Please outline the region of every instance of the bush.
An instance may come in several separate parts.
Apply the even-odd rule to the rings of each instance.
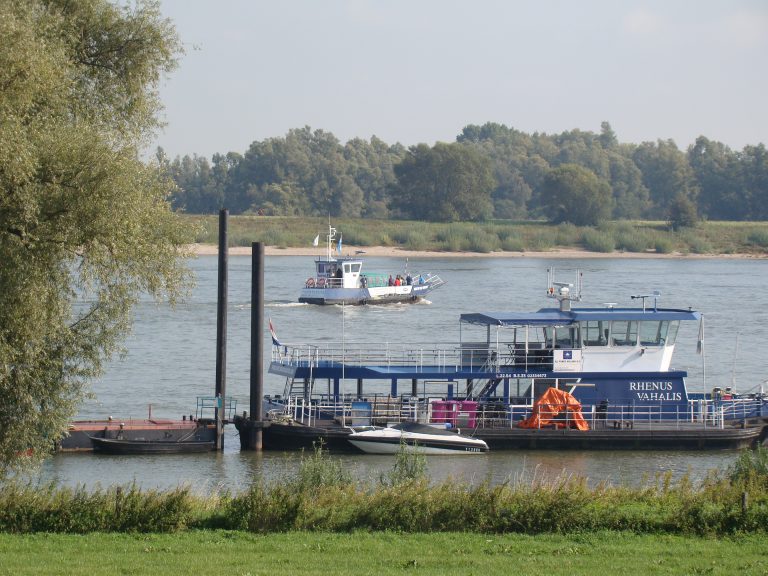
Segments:
[[[407,446],[402,440],[392,469],[386,474],[380,477],[380,482],[383,486],[394,487],[413,482],[426,480],[427,467],[426,456],[409,451]]]
[[[617,236],[616,245],[617,249],[629,252],[634,252],[638,253],[647,251],[653,244],[651,238],[643,231],[634,229],[629,231],[618,231]]]
[[[586,249],[593,252],[601,252],[606,253],[614,251],[615,247],[615,243],[613,237],[608,232],[604,232],[592,229],[588,229],[584,232],[582,241],[585,248]]]
[[[497,235],[491,232],[484,230],[480,230],[475,234],[470,236],[468,249],[473,252],[488,253],[499,250],[501,247],[501,243]]]
[[[663,238],[656,239],[654,248],[657,253],[666,254],[673,252],[674,249],[673,244],[669,239]]]
[[[747,241],[752,244],[758,246],[762,248],[768,248],[768,230],[757,230],[748,234]]]
[[[731,483],[740,486],[747,486],[755,484],[763,488],[768,490],[768,449],[759,444],[754,450],[746,450],[741,453],[737,461],[728,469],[727,474]]]

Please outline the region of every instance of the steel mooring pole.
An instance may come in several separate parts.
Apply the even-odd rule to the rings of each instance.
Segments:
[[[264,244],[260,242],[253,242],[252,248],[251,336],[250,396],[249,429],[250,433],[247,449],[261,451],[262,447],[262,421],[264,386],[263,369],[264,319]]]
[[[224,438],[224,431],[226,404],[226,339],[227,327],[228,259],[228,210],[222,209],[219,216],[218,275],[217,313],[216,381],[215,386],[216,406],[215,410],[216,432],[216,449],[223,452]]]

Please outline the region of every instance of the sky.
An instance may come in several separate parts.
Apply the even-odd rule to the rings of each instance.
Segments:
[[[160,83],[166,126],[151,145],[150,152],[160,145],[170,157],[246,151],[252,142],[285,135],[291,129],[307,126],[331,132],[343,143],[351,139],[377,137],[390,144],[452,142],[468,124],[501,123],[524,132],[557,133],[574,129],[599,132],[603,121],[609,122],[621,143],[672,139],[684,150],[701,134],[735,149],[768,141],[768,0],[160,0],[161,12],[173,21],[185,48],[177,69]]]

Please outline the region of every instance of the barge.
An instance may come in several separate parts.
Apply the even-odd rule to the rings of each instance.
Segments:
[[[658,308],[658,293],[631,297],[642,302],[642,306],[575,308],[570,304],[581,300],[582,276],[579,272],[574,283],[557,282],[550,269],[546,294],[560,306],[531,312],[489,312],[461,314],[457,344],[412,345],[370,344],[282,344],[274,337],[269,372],[286,377],[285,394],[265,398],[264,449],[281,450],[309,448],[320,439],[332,450],[356,451],[348,438],[355,426],[387,426],[406,421],[445,426],[486,442],[490,449],[721,449],[750,447],[765,440],[768,429],[768,397],[762,393],[742,396],[716,388],[710,393],[689,393],[685,385],[686,372],[671,367],[680,325],[702,323],[701,314],[690,309]],[[536,406],[552,388],[570,399]],[[544,408],[550,416],[530,426],[535,411]],[[346,390],[350,381],[357,385]]]
[[[54,448],[59,452],[90,452],[100,448],[104,451],[112,446],[116,451],[119,446],[133,442],[138,447],[143,447],[145,453],[152,451],[156,443],[158,452],[173,452],[172,444],[189,443],[201,443],[214,445],[216,438],[216,421],[214,415],[217,404],[217,397],[197,397],[196,414],[185,415],[180,419],[154,418],[151,413],[151,405],[147,419],[124,419],[109,417],[105,419],[77,420],[70,423],[66,435]],[[224,422],[230,422],[236,407],[236,400],[227,398],[224,415]],[[184,448],[191,448],[193,444],[188,444],[182,447],[178,447],[176,451],[184,451]],[[114,441],[118,442],[99,442],[99,440]]]

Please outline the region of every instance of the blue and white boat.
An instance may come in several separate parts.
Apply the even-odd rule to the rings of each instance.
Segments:
[[[299,297],[299,302],[313,304],[345,304],[349,305],[398,303],[412,303],[421,300],[428,294],[445,283],[438,275],[409,272],[405,269],[402,273],[390,274],[375,273],[363,271],[364,261],[360,254],[349,256],[342,256],[342,240],[335,241],[336,229],[330,226],[327,236],[327,254],[315,259],[315,274],[307,279]]]
[[[691,309],[658,308],[658,293],[631,297],[642,305],[624,308],[614,304],[580,308],[571,305],[581,300],[582,275],[578,272],[574,283],[557,282],[550,269],[546,296],[557,301],[559,306],[531,312],[481,312],[461,314],[457,344],[349,344],[308,343],[274,346],[270,372],[286,376],[286,392],[279,400],[294,429],[265,428],[265,447],[298,448],[302,442],[319,435],[329,442],[346,443],[348,425],[388,426],[406,420],[431,424],[447,423],[487,442],[490,448],[732,448],[752,445],[768,436],[768,398],[762,392],[743,396],[716,386],[711,392],[691,393],[686,388],[686,371],[673,368],[672,361],[682,325],[702,328],[700,313]],[[568,407],[536,404],[551,387],[568,396]],[[544,407],[550,416],[534,429],[519,426]],[[573,406],[579,406],[579,430],[573,430]]]

